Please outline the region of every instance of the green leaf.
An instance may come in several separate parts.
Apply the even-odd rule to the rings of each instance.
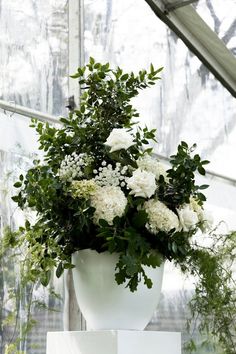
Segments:
[[[136,213],[135,213],[132,219],[132,221],[133,225],[137,228],[141,228],[144,227],[147,222],[148,218],[148,217],[147,213],[143,210],[140,210]]]
[[[205,170],[202,166],[198,166],[198,170],[197,168],[198,172],[202,175],[205,175]]]
[[[210,163],[210,161],[206,160],[204,160],[200,162],[202,163],[200,164],[205,165]]]
[[[14,185],[15,188],[18,188],[22,186],[22,183],[20,182],[16,182]]]
[[[71,78],[75,79],[80,77],[80,74],[79,73],[75,73],[77,74],[70,75],[70,79]]]
[[[12,200],[17,203],[19,200],[19,196],[15,196],[11,197]]]
[[[197,189],[203,190],[208,188],[210,186],[206,184],[204,184],[198,187],[200,188]]]
[[[101,63],[96,63],[94,66],[95,69],[100,69],[101,67]]]
[[[133,292],[137,290],[138,282],[138,274],[135,274],[129,281],[126,287],[129,287],[130,291]]]
[[[89,58],[89,63],[93,65],[94,63],[95,65],[95,59],[92,57]]]
[[[70,121],[68,119],[64,118],[60,118],[59,120],[63,123],[68,125],[69,123],[70,125]]]
[[[152,63],[150,65],[150,72],[153,73],[154,73],[154,67]]]
[[[127,74],[125,74],[121,76],[120,80],[122,81],[126,81],[128,79],[129,75]]]
[[[99,225],[102,227],[108,227],[109,225],[107,221],[103,219],[99,219]]]
[[[106,76],[107,75],[103,72],[99,72],[98,75],[101,79],[104,79]]]
[[[153,285],[152,280],[146,276],[148,275],[145,274],[145,271],[143,274],[144,280],[144,284],[148,287],[146,288],[151,289]]]
[[[30,225],[30,223],[27,219],[25,222],[25,228],[26,230],[30,230],[31,223]]]
[[[64,263],[60,262],[56,270],[56,274],[57,278],[61,278],[60,277],[62,274],[64,270],[63,264]]]
[[[41,274],[40,279],[41,284],[45,287],[48,285],[51,277],[51,270],[49,270]]]
[[[155,252],[152,252],[144,258],[142,263],[145,265],[153,267],[153,268],[160,267],[163,262],[163,258],[159,253]]]
[[[197,193],[198,199],[200,199],[202,201],[206,201],[206,199],[205,195],[201,193]]]
[[[125,282],[126,278],[126,274],[125,270],[119,270],[119,272],[115,273],[115,279],[118,285],[123,284]]]
[[[163,67],[161,67],[155,71],[155,75],[160,72],[165,68]]]
[[[187,149],[188,148],[188,144],[186,142],[182,141],[181,140],[181,145]]]
[[[128,276],[132,276],[137,273],[138,270],[137,265],[135,261],[135,258],[128,254],[121,256],[121,258],[124,265],[125,263],[126,268],[126,272]]]

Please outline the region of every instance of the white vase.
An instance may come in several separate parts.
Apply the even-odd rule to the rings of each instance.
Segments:
[[[77,252],[72,255],[72,262],[76,267],[72,269],[75,291],[79,307],[87,323],[88,329],[99,330],[115,329],[124,330],[143,330],[150,320],[160,298],[163,274],[164,264],[157,268],[148,267],[144,267],[147,276],[152,279],[153,285],[149,290],[143,282],[139,283],[137,291],[132,293],[124,284],[118,285],[115,280],[115,267],[119,257],[118,254],[110,254],[109,252],[99,253],[93,250],[86,249]]]

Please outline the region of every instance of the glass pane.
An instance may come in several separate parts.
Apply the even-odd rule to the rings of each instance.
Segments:
[[[208,25],[223,41],[230,50],[236,55],[236,16],[235,18],[236,10],[236,2],[233,0],[223,0],[225,1],[217,0],[199,0],[195,6],[198,13]]]
[[[59,115],[64,112],[65,100],[67,96],[68,56],[68,39],[67,0],[54,0],[42,1],[24,0],[20,1],[14,0],[1,2],[0,17],[0,94],[0,98],[7,101],[11,101],[24,106],[55,115]]]

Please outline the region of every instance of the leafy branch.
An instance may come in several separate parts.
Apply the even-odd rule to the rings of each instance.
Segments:
[[[195,246],[191,249],[188,256],[184,262],[180,264],[181,268],[184,273],[188,272],[196,277],[195,293],[189,304],[191,313],[191,318],[188,322],[188,328],[190,328],[190,324],[194,322],[198,323],[198,329],[201,333],[210,334],[215,340],[216,345],[221,345],[222,349],[222,353],[229,354],[235,354],[236,350],[236,285],[234,277],[232,264],[235,260],[236,240],[236,231],[225,235],[220,235],[211,234],[210,238],[212,242],[211,247]],[[188,349],[196,349],[194,344],[191,340],[186,347]]]

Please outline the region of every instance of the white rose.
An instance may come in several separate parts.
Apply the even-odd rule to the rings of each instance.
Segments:
[[[140,169],[136,169],[133,173],[132,177],[128,178],[127,177],[126,183],[127,181],[127,187],[132,191],[129,193],[135,195],[135,197],[139,197],[149,198],[154,194],[156,189],[155,176],[154,174],[149,172],[143,171]]]
[[[110,151],[112,152],[123,149],[127,149],[131,146],[135,144],[134,140],[133,142],[133,137],[126,129],[120,128],[116,128],[114,129],[113,129],[106,141],[105,144],[106,145],[112,148],[111,149]]]
[[[212,213],[207,210],[203,210],[203,208],[199,214],[199,221],[203,222],[202,223],[202,227],[201,228],[203,232],[204,232],[212,228],[214,220],[213,217]]]
[[[198,222],[198,216],[196,212],[192,210],[189,204],[185,204],[184,206],[177,210],[180,222],[181,228],[182,226],[183,231],[188,231],[192,229]]]

